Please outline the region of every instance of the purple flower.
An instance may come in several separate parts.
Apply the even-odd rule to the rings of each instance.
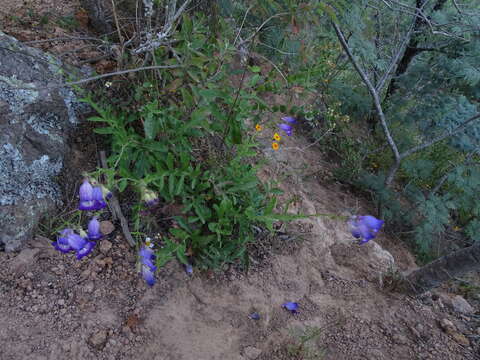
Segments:
[[[155,282],[154,273],[158,268],[154,265],[155,258],[154,251],[147,247],[143,246],[139,252],[140,261],[142,265],[142,276],[149,286],[153,286]]]
[[[154,276],[154,271],[150,270],[152,269],[145,265],[142,265],[142,275],[147,284],[151,287],[152,286],[155,284],[156,280]]]
[[[79,210],[86,210],[84,211],[92,210],[94,206],[93,189],[92,185],[90,183],[86,178],[83,182],[79,189],[79,196],[80,200],[79,205]]]
[[[99,186],[101,187],[104,199],[108,199],[107,200],[111,199],[113,195],[111,191],[104,186],[102,185]]]
[[[364,216],[354,216],[349,222],[350,230],[352,234],[355,238],[360,239],[359,244],[363,244],[376,237],[377,232],[383,227],[384,221],[376,218],[370,215],[366,215]]]
[[[287,124],[281,123],[283,124],[279,124],[280,129],[281,129],[288,135],[286,136],[291,136],[292,134],[292,126],[291,126]]]
[[[88,235],[87,235],[89,240],[97,240],[101,238],[102,236],[101,232],[100,231],[100,223],[97,218],[98,217],[93,217],[88,224]]]
[[[283,304],[282,303],[282,308],[283,307],[292,313],[297,313],[298,307],[298,303],[294,302],[287,302]]]
[[[53,244],[56,249],[64,253],[67,253],[71,251],[76,251],[76,256],[78,260],[79,260],[90,253],[94,247],[96,243],[95,242],[87,241],[85,232],[83,230],[79,232],[81,235],[76,234],[72,229],[65,229],[60,232],[61,234]]]
[[[96,242],[90,241],[86,241],[85,245],[80,249],[77,251],[76,256],[78,260],[79,260],[91,253],[96,244]]]
[[[286,117],[281,117],[282,121],[284,121],[288,123],[293,124],[297,122],[297,119],[295,117],[289,116],[284,116]]]
[[[185,270],[188,275],[192,275],[193,273],[193,266],[190,264],[186,264],[185,266]]]
[[[67,234],[68,245],[69,244],[72,249],[77,251],[81,250],[84,247],[88,240],[72,231]]]
[[[60,232],[60,236],[57,237],[57,241],[52,243],[56,250],[60,251],[63,253],[67,253],[73,250],[70,245],[68,241],[67,235],[70,233],[73,233],[73,230],[69,229],[65,229]]]
[[[107,204],[106,203],[104,199],[104,197],[102,189],[100,186],[96,186],[94,187],[93,188],[93,202],[94,200],[93,210],[99,210],[105,208]]]
[[[146,205],[148,207],[152,207],[158,204],[159,202],[158,194],[154,191],[146,188],[143,188],[142,191],[142,199]]]
[[[254,313],[249,314],[249,317],[254,320],[258,320],[260,319],[260,315],[256,312],[252,312]]]

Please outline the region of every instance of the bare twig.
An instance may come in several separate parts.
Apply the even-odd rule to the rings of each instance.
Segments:
[[[244,40],[242,40],[239,46],[241,46],[251,41],[262,29],[267,23],[276,18],[279,17],[291,14],[289,12],[285,12],[283,13],[279,13],[271,16],[265,20],[262,24],[258,26],[254,32]]]
[[[119,220],[121,225],[123,234],[128,243],[131,247],[135,247],[136,243],[130,232],[127,219],[123,216],[119,202],[116,196],[112,191],[112,196],[109,202],[110,206],[111,204],[112,211]],[[100,156],[100,162],[103,169],[108,169],[106,154],[103,150],[99,152]]]
[[[101,39],[100,39],[93,37],[74,37],[68,36],[64,37],[60,37],[47,39],[28,41],[23,44],[29,45],[42,43],[60,41],[83,41],[88,40],[92,41],[105,42]]]
[[[83,79],[78,81],[71,82],[67,82],[59,84],[52,86],[38,87],[34,86],[28,87],[14,87],[14,89],[19,90],[35,90],[48,89],[52,89],[81,84],[109,77],[146,70],[165,69],[170,69],[182,67],[179,65],[170,65],[162,66],[158,66],[149,66],[113,72],[92,77]],[[0,79],[0,82],[6,83],[10,85],[7,81]]]
[[[400,46],[398,48],[395,54],[391,60],[388,68],[378,82],[376,86],[376,92],[381,93],[390,74],[394,73],[395,69],[398,67],[398,63],[400,59],[400,57],[403,53],[409,41],[413,31],[414,27],[414,23],[412,23]]]
[[[168,38],[171,35],[177,21],[184,12],[191,0],[186,0],[180,8],[175,12],[176,6],[176,0],[170,0],[168,5],[166,9],[166,15],[165,24],[159,32],[154,36],[150,33],[147,33],[147,40],[136,49],[132,51],[134,54],[138,54],[150,51],[164,45]]]
[[[113,13],[114,18],[116,26],[116,30],[119,38],[120,43],[123,47],[124,40],[123,37],[121,33],[119,22],[116,9],[115,1],[113,0],[111,0]]]
[[[235,38],[233,45],[234,46],[236,45],[237,41],[238,40],[242,30],[248,14],[253,7],[253,5],[246,10],[246,11],[244,16],[240,27]]]
[[[375,108],[379,117],[383,130],[384,134],[391,149],[394,155],[396,161],[400,161],[400,154],[397,146],[391,134],[386,121],[385,115],[382,108],[380,101],[379,95],[366,74],[360,66],[354,57],[351,51],[341,30],[336,23],[333,23],[334,28],[338,38],[342,46],[358,74],[359,74],[366,86],[374,102]]]
[[[286,77],[276,64],[272,61],[266,57],[258,53],[253,53],[257,56],[265,60],[271,64],[281,76],[284,80],[286,84],[287,88],[289,84],[289,83]]]
[[[446,131],[445,133],[434,138],[424,143],[414,147],[408,150],[401,154],[401,158],[407,157],[416,152],[424,149],[451,136],[461,131],[462,130],[475,120],[480,119],[480,113],[463,122],[459,125],[450,131]]]

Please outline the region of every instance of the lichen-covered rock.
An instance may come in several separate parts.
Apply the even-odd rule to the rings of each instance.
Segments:
[[[32,231],[40,218],[60,203],[59,187],[54,180],[62,168],[65,153],[68,149],[66,141],[66,134],[78,121],[77,117],[79,105],[71,88],[55,86],[63,82],[61,62],[50,55],[24,45],[13,38],[0,32],[0,247],[8,251],[18,250],[32,236]]]

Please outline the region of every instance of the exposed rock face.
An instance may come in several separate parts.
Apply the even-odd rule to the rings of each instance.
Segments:
[[[68,88],[51,88],[62,81],[60,62],[50,55],[24,45],[13,38],[0,32],[0,247],[8,251],[18,250],[32,234],[33,229],[42,215],[47,213],[60,203],[59,187],[54,180],[62,168],[64,155],[68,149],[66,142],[66,134],[77,123],[78,103],[72,90]]]

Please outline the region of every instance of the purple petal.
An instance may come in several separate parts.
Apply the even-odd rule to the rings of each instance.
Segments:
[[[71,233],[67,235],[68,245],[69,243],[70,247],[74,249],[74,250],[78,250],[82,249],[87,241],[79,235],[74,233]]]
[[[144,246],[143,245],[139,252],[139,256],[145,258],[152,259],[155,255],[154,256],[154,252],[151,248]]]
[[[282,123],[283,124],[279,124],[280,129],[281,129],[286,132],[288,132],[292,131],[292,127],[290,125]]]
[[[80,210],[87,211],[95,210],[95,203],[92,199],[91,201],[80,201],[78,209]]]
[[[360,221],[374,231],[375,233],[379,231],[383,225],[385,221],[377,219],[373,216],[370,215],[360,216]]]
[[[145,202],[146,206],[149,207],[153,207],[159,204],[159,199],[157,198],[153,199],[150,200],[146,201]]]
[[[88,241],[82,248],[78,250],[76,256],[78,260],[79,260],[85,256],[86,256],[91,253],[91,252],[95,246],[96,242],[94,242]]]
[[[153,271],[147,266],[143,265],[142,268],[142,274],[143,278],[149,286],[153,286],[155,283],[154,271]]]
[[[86,179],[85,179],[79,189],[79,194],[80,202],[91,201],[93,200],[93,188],[89,181]]]
[[[297,119],[294,117],[290,116],[286,116],[281,118],[283,122],[284,121],[287,122],[291,124],[293,124],[297,122]]]
[[[258,320],[260,319],[260,315],[256,312],[254,312],[250,314],[249,317],[254,320]]]
[[[193,273],[193,266],[191,264],[187,264],[186,266],[185,264],[185,270],[188,275],[192,275]]]
[[[139,252],[140,260],[140,262],[144,265],[148,266],[151,270],[152,271],[156,271],[157,268],[154,263],[155,257],[153,250],[147,247],[142,247]]]
[[[97,240],[101,238],[102,236],[101,232],[100,231],[100,223],[97,219],[96,217],[93,217],[88,224],[88,238],[91,240]]]
[[[157,268],[153,262],[152,259],[145,258],[141,257],[140,262],[144,265],[148,267],[154,272],[158,269]]]
[[[144,203],[145,203],[147,207],[151,207],[156,206],[159,202],[158,194],[156,192],[145,187],[141,187],[141,198]]]
[[[282,124],[277,125],[281,128],[279,129],[283,130],[286,134],[287,136],[291,136],[292,134],[292,127],[290,125],[282,123]]]
[[[283,307],[293,313],[296,313],[298,308],[298,303],[294,302],[287,302],[283,304],[282,303],[282,308]]]
[[[94,206],[94,210],[98,210],[102,209],[106,207],[106,203],[103,196],[102,188],[98,186],[97,186],[93,188],[93,194]]]
[[[58,238],[57,241],[53,242],[52,244],[55,248],[57,250],[63,253],[67,253],[71,251],[72,249],[68,243],[68,240],[64,238]]]

